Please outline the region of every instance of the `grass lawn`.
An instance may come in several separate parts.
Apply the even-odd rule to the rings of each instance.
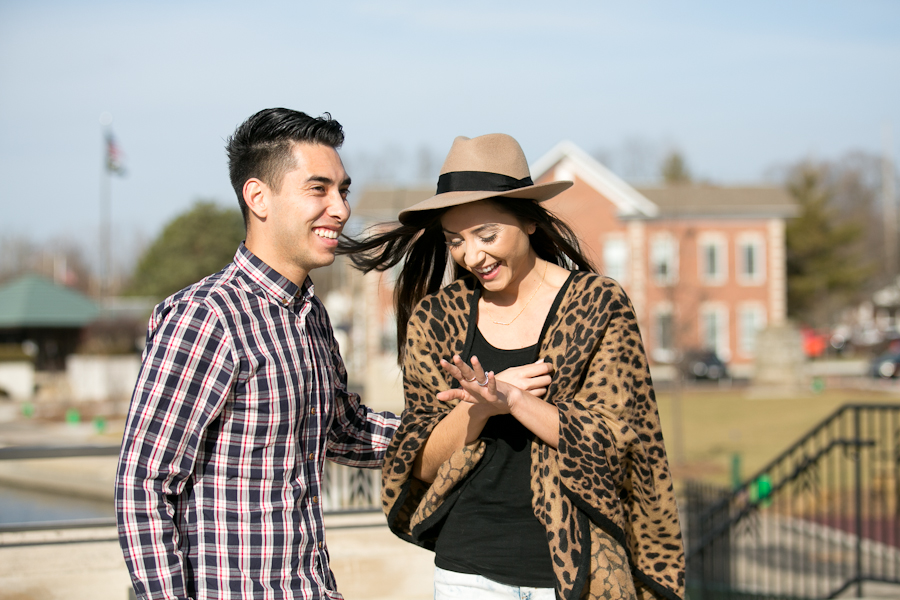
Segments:
[[[740,457],[740,473],[743,480],[753,475],[841,406],[848,403],[871,403],[900,404],[900,392],[868,391],[856,389],[827,389],[821,393],[785,398],[767,398],[753,394],[746,388],[720,389],[714,385],[710,387],[687,387],[679,394],[672,390],[663,388],[657,392],[660,416],[669,458],[676,484],[688,478],[708,481],[726,485],[731,482],[732,457],[736,452]]]

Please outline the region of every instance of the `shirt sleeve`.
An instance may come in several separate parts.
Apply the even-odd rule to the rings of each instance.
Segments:
[[[347,391],[347,374],[337,343],[332,334],[331,339],[334,376],[335,417],[326,442],[327,457],[334,462],[344,465],[365,468],[380,468],[389,443],[401,420],[391,412],[375,412],[361,404],[359,395]]]
[[[141,369],[132,398],[116,475],[116,506],[119,538],[138,599],[187,599],[191,588],[186,582],[183,543],[175,521],[177,501],[192,477],[199,447],[208,426],[214,421],[232,390],[235,370],[232,350],[216,315],[207,307],[198,303],[183,303],[155,315],[151,323]]]

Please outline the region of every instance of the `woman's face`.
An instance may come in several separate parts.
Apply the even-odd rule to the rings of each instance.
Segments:
[[[514,216],[488,201],[481,201],[453,207],[441,217],[441,224],[447,245],[455,262],[475,275],[487,291],[502,292],[517,284],[535,267],[536,254],[531,247],[529,236],[536,228],[535,223],[522,223]]]

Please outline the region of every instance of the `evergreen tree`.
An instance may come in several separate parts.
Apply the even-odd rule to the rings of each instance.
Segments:
[[[803,164],[795,170],[788,183],[788,190],[797,201],[801,211],[798,217],[788,221],[786,230],[788,297],[788,311],[790,316],[810,325],[819,326],[830,324],[836,312],[856,299],[871,272],[872,265],[862,258],[857,249],[864,230],[858,220],[842,220],[832,205],[834,191],[827,183],[821,170]]]
[[[690,183],[692,179],[685,160],[682,154],[678,151],[674,150],[667,155],[662,164],[661,169],[661,173],[666,184],[679,184]]]
[[[199,201],[190,210],[171,221],[140,259],[132,281],[126,292],[130,295],[150,296],[161,299],[221,269],[231,261],[239,244],[246,236],[242,217],[238,209],[226,209],[208,201]]]

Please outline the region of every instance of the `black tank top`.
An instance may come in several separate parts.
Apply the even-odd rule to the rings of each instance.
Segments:
[[[531,482],[531,444],[534,434],[510,415],[499,415],[489,418],[480,437],[486,442],[486,452],[481,465],[465,482],[441,529],[435,547],[435,564],[442,569],[469,574],[477,574],[506,585],[549,588],[556,587],[546,531],[533,512]],[[538,344],[526,348],[511,350],[498,349],[489,344],[476,328],[471,350],[464,358],[467,362],[476,355],[486,370],[498,373],[508,368],[533,363],[538,359]],[[571,275],[558,294],[548,315],[554,315],[571,279]]]
[[[545,529],[534,515],[531,504],[532,494],[530,483],[530,451],[533,434],[511,415],[496,415],[488,420],[480,436],[487,445],[484,463],[467,481],[441,529],[435,548],[435,564],[442,569],[479,575],[507,585],[535,587],[553,587],[555,583]],[[471,354],[478,357],[485,369],[498,373],[510,367],[523,365],[537,360],[537,345],[518,350],[503,350],[494,348],[476,331]]]

